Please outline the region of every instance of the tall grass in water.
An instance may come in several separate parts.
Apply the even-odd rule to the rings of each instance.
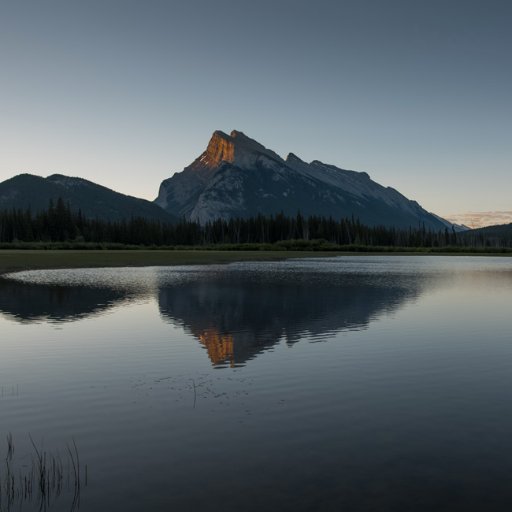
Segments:
[[[67,445],[64,459],[57,453],[48,452],[34,442],[33,438],[29,435],[31,447],[31,465],[15,460],[15,446],[12,434],[8,433],[6,439],[7,444],[3,467],[0,467],[0,512],[9,512],[13,510],[23,510],[24,506],[36,507],[39,512],[49,511],[53,503],[64,493],[71,496],[70,512],[78,510],[80,506],[80,498],[82,483],[87,487],[87,466],[85,466],[85,478],[83,479],[81,473],[81,466],[78,449],[74,439],[71,446]]]

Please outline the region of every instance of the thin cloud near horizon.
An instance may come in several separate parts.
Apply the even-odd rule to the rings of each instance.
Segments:
[[[466,225],[471,228],[475,228],[512,223],[512,210],[508,211],[497,211],[475,212],[469,212],[450,215],[445,216],[446,219],[453,223]]]

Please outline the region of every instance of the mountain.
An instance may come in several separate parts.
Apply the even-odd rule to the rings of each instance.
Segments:
[[[190,165],[162,183],[155,203],[173,215],[204,223],[217,218],[250,217],[260,213],[266,215],[282,212],[287,215],[296,215],[298,211],[307,216],[311,215],[332,216],[336,218],[355,216],[364,224],[406,227],[423,225],[427,228],[438,230],[453,226],[448,222],[426,211],[416,202],[408,199],[393,188],[383,186],[371,180],[367,173],[341,169],[318,161],[307,163],[292,153],[285,159],[237,130],[228,135],[220,131],[215,131],[205,151]]]
[[[510,247],[512,244],[512,223],[507,224],[496,225],[473,229],[465,232],[464,236],[472,240],[485,239],[490,243]]]
[[[165,221],[171,221],[175,218],[152,202],[119,193],[84,179],[55,174],[45,178],[30,174],[21,174],[12,178],[0,183],[0,210],[17,209],[30,209],[34,212],[48,209],[50,199],[55,202],[60,197],[66,202],[70,203],[72,210],[80,209],[87,218],[97,218],[114,221],[134,217],[143,217],[149,219]]]

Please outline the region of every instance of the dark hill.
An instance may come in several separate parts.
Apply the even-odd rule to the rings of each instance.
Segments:
[[[474,245],[482,244],[494,246],[508,247],[512,246],[512,223],[507,224],[490,226],[469,230],[460,234]]]
[[[136,217],[142,217],[148,219],[166,221],[173,221],[174,217],[150,201],[125,195],[84,179],[55,174],[45,178],[30,174],[22,174],[0,183],[0,210],[21,209],[25,210],[29,208],[34,212],[42,211],[47,209],[51,199],[55,202],[59,197],[70,204],[72,210],[80,209],[85,217],[116,221]]]

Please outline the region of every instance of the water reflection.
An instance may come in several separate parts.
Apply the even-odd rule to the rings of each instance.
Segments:
[[[290,266],[242,266],[176,269],[139,269],[129,274],[121,270],[90,270],[76,271],[72,274],[55,271],[21,276],[21,280],[0,280],[0,311],[20,322],[66,322],[104,313],[111,308],[145,297],[154,296],[163,320],[182,328],[203,345],[212,364],[218,367],[243,365],[259,354],[272,348],[282,340],[291,345],[304,338],[314,341],[324,340],[343,330],[361,330],[383,315],[395,311],[421,294],[428,280],[427,275],[410,272],[381,274],[321,271]]]
[[[0,312],[22,323],[47,322],[57,323],[76,320],[100,313],[129,298],[129,294],[125,291],[107,287],[97,288],[90,287],[55,285],[44,285],[28,283],[20,283],[16,281],[0,279]]]
[[[292,275],[271,274],[255,280],[253,275],[243,273],[219,274],[200,280],[196,280],[175,286],[164,286],[160,288],[158,298],[161,315],[174,324],[181,325],[203,344],[213,365],[241,366],[260,353],[271,348],[282,339],[290,345],[306,337],[312,340],[322,340],[342,330],[358,330],[366,328],[372,320],[397,309],[406,302],[415,299],[422,290],[423,280],[415,276],[392,275],[376,280],[363,275],[344,276],[334,281],[331,276],[310,274]]]
[[[30,470],[31,437],[51,454],[74,438],[80,448],[80,460],[90,468],[90,484],[82,497],[81,510],[122,510],[269,511],[352,510],[428,511],[509,510],[512,461],[510,389],[512,370],[510,304],[512,297],[512,266],[510,258],[359,257],[308,262],[217,267],[44,272],[0,281],[1,381],[2,430],[25,442],[16,447],[15,457]],[[43,320],[58,322],[80,320],[57,329]],[[246,365],[244,369],[216,371],[216,367]],[[22,510],[38,510],[35,501]],[[63,510],[64,499],[50,510]]]

